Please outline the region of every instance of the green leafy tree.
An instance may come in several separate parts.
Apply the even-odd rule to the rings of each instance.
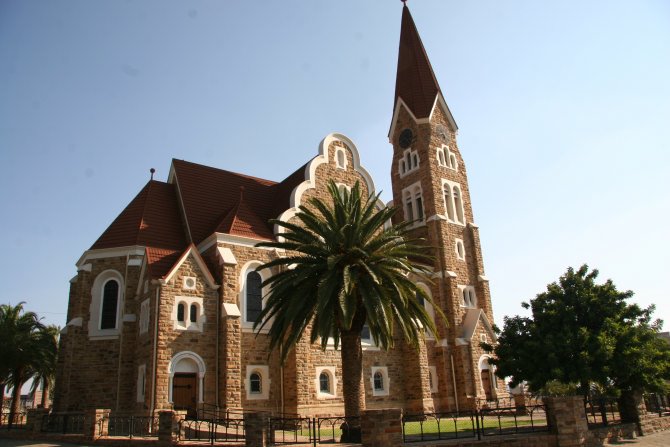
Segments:
[[[15,415],[19,412],[21,392],[21,387],[35,372],[34,367],[38,361],[35,354],[40,333],[44,327],[34,312],[25,312],[23,308],[23,301],[15,306],[7,304],[0,305],[0,334],[2,342],[0,346],[0,356],[3,360],[2,374],[6,384],[12,386],[12,401],[9,414],[10,423],[15,420]]]
[[[558,389],[560,385],[575,386],[580,394],[587,395],[593,385],[602,390],[614,389],[614,393],[659,389],[670,373],[670,358],[667,347],[663,347],[657,337],[662,322],[651,323],[652,307],[645,309],[626,302],[634,294],[630,291],[619,292],[610,279],[601,285],[596,283],[598,272],[584,265],[575,271],[571,268],[556,282],[549,284],[546,290],[528,303],[522,303],[523,307],[531,310],[532,316],[506,318],[496,346],[487,346],[497,357],[490,362],[496,365],[498,377],[512,377],[512,386],[526,380],[531,391],[540,392],[546,389]]]
[[[258,245],[285,250],[287,256],[267,263],[258,268],[279,270],[263,283],[269,288],[267,303],[255,326],[261,328],[268,325],[271,348],[278,349],[282,362],[307,330],[310,343],[320,343],[324,350],[331,338],[337,348],[341,344],[343,389],[346,417],[356,417],[363,408],[361,331],[366,323],[374,340],[383,350],[393,347],[397,329],[408,343],[417,344],[424,329],[435,332],[435,325],[416,296],[432,301],[410,276],[426,273],[425,265],[431,260],[421,242],[408,236],[407,224],[387,225],[396,210],[392,208],[377,209],[378,196],[363,197],[358,182],[351,191],[340,192],[331,181],[328,186],[330,200],[311,199],[308,206],[301,205],[294,224],[277,220],[271,221],[285,230],[280,241],[263,243]],[[357,428],[352,431],[354,439],[360,435]]]
[[[54,325],[49,325],[40,330],[36,342],[33,368],[34,372],[32,391],[34,393],[41,382],[42,386],[42,393],[40,405],[46,409],[48,402],[48,396],[54,381],[57,363],[58,343],[60,328]]]

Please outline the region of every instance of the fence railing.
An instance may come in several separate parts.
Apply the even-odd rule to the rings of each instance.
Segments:
[[[648,412],[656,413],[660,416],[670,413],[670,396],[665,394],[650,393],[652,394],[644,394],[644,401],[646,408]]]
[[[218,442],[241,442],[245,439],[244,420],[240,418],[221,418],[219,419],[184,419],[180,421],[180,440],[189,441],[207,441],[211,444]]]
[[[87,417],[82,413],[52,413],[43,416],[41,423],[41,431],[46,432],[68,434],[83,434]]]
[[[104,427],[107,426],[106,435],[112,437],[127,437],[131,439],[134,437],[157,437],[159,424],[158,415],[150,416],[134,416],[110,416],[102,418],[98,423],[98,430],[101,437],[104,433]]]
[[[23,428],[25,425],[27,412],[23,411],[18,412],[11,415],[11,413],[7,411],[8,412],[2,412],[0,416],[0,425],[7,430],[12,429]]]
[[[462,411],[464,412],[404,414],[402,420],[403,438],[404,442],[417,442],[431,440],[472,438],[477,436],[478,428],[477,426],[478,418],[476,411]]]
[[[350,431],[352,427],[360,427],[360,417],[323,417],[314,419],[312,425],[315,430],[316,442],[321,443],[337,443],[342,441],[342,439],[350,439]]]
[[[599,397],[595,398],[590,398],[584,401],[585,411],[587,420],[589,427],[601,426],[606,426],[612,424],[620,423],[621,419],[618,402],[617,398],[611,397]]]
[[[449,413],[431,413],[409,414],[403,415],[402,421],[403,437],[405,443],[433,440],[475,438],[480,439],[485,436],[538,432],[549,430],[546,416],[546,408],[542,405],[534,405],[519,409],[515,407],[499,408],[488,408],[475,411],[468,411]]]
[[[315,419],[311,418],[291,417],[271,417],[269,421],[269,431],[270,443],[275,444],[301,444],[310,443],[314,440],[315,428],[314,424]]]

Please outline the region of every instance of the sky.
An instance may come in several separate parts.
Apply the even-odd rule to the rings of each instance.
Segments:
[[[391,199],[390,173],[392,150],[387,137],[392,112],[402,3],[396,0],[282,1],[71,1],[4,0],[0,2],[0,245],[6,252],[0,259],[0,304],[22,302],[49,323],[65,326],[70,277],[76,274],[75,263],[149,179],[149,168],[156,168],[156,178],[166,181],[172,157],[279,181],[317,154],[319,142],[332,131],[351,137],[385,202]],[[445,98],[459,126],[458,145],[467,167],[475,220],[480,230],[486,273],[489,278],[496,324],[502,325],[503,316],[525,313],[519,303],[532,299],[571,266],[587,265],[599,269],[602,281],[610,277],[620,290],[634,290],[633,303],[657,306],[655,316],[669,321],[670,213],[670,148],[666,134],[670,126],[670,3],[664,0],[584,1],[409,0],[409,6]]]

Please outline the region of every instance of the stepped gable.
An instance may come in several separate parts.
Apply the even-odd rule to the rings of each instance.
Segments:
[[[400,97],[418,120],[429,117],[436,99],[437,94],[441,92],[440,88],[414,22],[406,4],[403,8],[399,48],[394,105],[394,112]]]
[[[171,250],[183,250],[187,244],[184,230],[182,225],[174,185],[154,180],[150,180],[90,248],[93,249],[100,249],[139,245]]]

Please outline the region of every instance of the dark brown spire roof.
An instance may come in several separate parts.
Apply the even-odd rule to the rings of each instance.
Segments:
[[[428,118],[440,88],[417,30],[414,22],[407,6],[404,4],[403,8],[399,48],[394,107],[396,107],[398,98],[402,99],[417,119]]]

